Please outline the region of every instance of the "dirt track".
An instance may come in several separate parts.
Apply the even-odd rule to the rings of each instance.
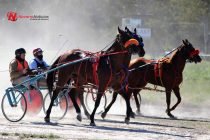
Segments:
[[[21,121],[17,123],[9,123],[1,114],[0,121],[0,139],[10,139],[8,140],[17,139],[117,139],[121,140],[126,139],[131,139],[135,140],[144,139],[159,139],[163,140],[170,139],[178,139],[176,140],[185,139],[210,139],[210,119],[188,118],[183,117],[176,120],[172,120],[166,117],[138,116],[134,119],[133,118],[128,126],[124,122],[124,115],[108,115],[106,119],[102,120],[98,114],[96,117],[96,127],[89,126],[89,120],[84,118],[82,122],[78,122],[75,118],[75,114],[72,115],[68,114],[66,118],[61,121],[57,123],[53,123],[49,124],[44,123],[42,114],[33,118],[31,117],[26,117]],[[70,111],[71,113],[74,111]]]

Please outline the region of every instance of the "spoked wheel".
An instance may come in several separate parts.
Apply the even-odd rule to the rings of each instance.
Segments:
[[[66,92],[61,92],[55,100],[53,104],[51,112],[50,117],[51,120],[56,121],[63,119],[67,112],[68,108],[68,101],[66,95],[64,93]],[[46,113],[46,112],[49,106],[51,101],[51,97],[49,93],[47,93],[44,99],[44,103],[43,108],[45,115]]]
[[[84,93],[85,97],[85,105],[89,113],[90,111],[90,114],[93,110],[95,106],[96,96],[97,98],[97,93],[95,89],[89,89]],[[96,111],[97,114],[99,114],[103,112],[106,106],[107,102],[107,98],[105,94],[105,92],[101,99],[100,104]]]
[[[22,92],[18,91],[20,90],[16,90],[10,89],[12,90],[7,90],[6,94],[3,96],[1,106],[3,115],[4,115],[6,119],[12,122],[17,122],[21,120],[25,115],[27,110],[27,106],[26,99]],[[21,106],[24,105],[24,108]]]

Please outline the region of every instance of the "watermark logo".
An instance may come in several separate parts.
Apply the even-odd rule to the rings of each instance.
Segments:
[[[9,21],[13,21],[14,22],[18,20],[16,19],[22,19],[37,20],[49,20],[49,16],[43,15],[20,15],[16,13],[18,12],[15,12],[11,11],[7,13],[7,18]]]
[[[14,12],[11,11],[7,13],[7,16],[8,20],[12,21],[16,21],[17,19],[17,14],[18,13]]]

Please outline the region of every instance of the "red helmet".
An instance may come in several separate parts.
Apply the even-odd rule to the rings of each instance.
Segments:
[[[43,52],[41,48],[37,48],[33,50],[33,55],[37,55],[38,52]]]

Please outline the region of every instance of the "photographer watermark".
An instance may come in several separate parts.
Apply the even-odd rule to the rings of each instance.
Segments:
[[[45,15],[21,15],[16,12],[11,11],[7,13],[7,18],[9,21],[13,21],[14,22],[18,20],[18,19],[22,19],[37,20],[49,20],[49,16]]]

